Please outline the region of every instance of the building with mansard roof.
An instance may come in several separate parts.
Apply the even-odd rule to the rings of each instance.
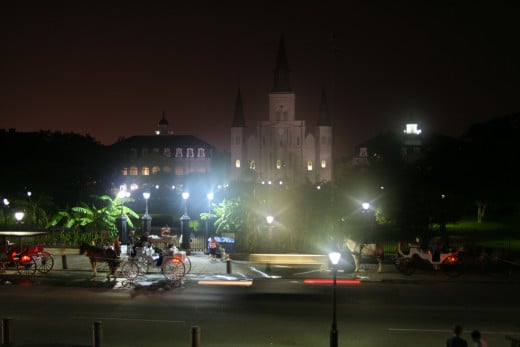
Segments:
[[[291,73],[286,53],[284,35],[280,39],[275,68],[273,86],[269,96],[269,113],[264,120],[259,121],[252,133],[246,126],[243,104],[240,89],[237,94],[234,114],[231,129],[231,136],[230,153],[231,159],[230,178],[235,180],[248,179],[277,182],[281,181],[318,183],[332,180],[332,139],[333,130],[327,105],[325,93],[322,94],[320,110],[317,124],[309,128],[304,120],[297,117],[296,104],[296,93],[292,90],[290,81]]]
[[[182,185],[188,175],[202,175],[210,173],[212,169],[212,159],[215,152],[215,147],[192,135],[177,135],[169,128],[169,124],[164,115],[159,122],[154,134],[147,136],[133,136],[122,140],[111,146],[110,151],[116,166],[116,181],[119,186],[124,186],[128,189],[139,189],[149,186],[157,186],[166,185],[170,187],[176,185]]]

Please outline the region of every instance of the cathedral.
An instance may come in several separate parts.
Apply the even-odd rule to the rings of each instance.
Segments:
[[[250,132],[246,125],[241,94],[239,89],[237,96],[231,129],[230,154],[231,158],[230,179],[235,180],[254,179],[260,182],[268,182],[279,183],[288,182],[301,183],[308,182],[316,184],[332,180],[332,140],[333,130],[328,109],[325,93],[322,93],[317,125],[307,128],[305,120],[297,118],[296,105],[296,93],[291,89],[290,70],[286,52],[284,35],[280,39],[274,72],[273,86],[269,96],[269,113],[266,120],[259,121],[254,132]]]

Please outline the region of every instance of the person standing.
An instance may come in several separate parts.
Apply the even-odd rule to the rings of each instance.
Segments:
[[[127,252],[131,257],[135,256],[136,252],[135,251],[135,229],[131,229],[127,237]]]
[[[461,335],[461,334],[463,330],[462,326],[459,324],[455,324],[453,330],[454,335],[446,341],[446,347],[468,347],[467,341],[459,336]]]
[[[473,330],[471,334],[472,339],[475,344],[473,345],[476,347],[488,347],[487,342],[483,339],[482,339],[480,331],[476,330]]]
[[[217,249],[219,245],[214,236],[211,236],[211,237],[208,243],[208,247],[211,259],[211,261],[216,261]]]

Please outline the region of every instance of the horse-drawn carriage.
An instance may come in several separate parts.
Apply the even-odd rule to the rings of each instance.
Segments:
[[[136,247],[134,256],[129,256],[122,262],[121,269],[121,273],[128,281],[132,282],[139,276],[143,276],[155,270],[159,270],[167,280],[177,281],[191,271],[191,261],[184,251],[179,251],[176,246],[176,237],[165,235],[158,237],[151,235],[148,239],[148,244],[144,247]]]
[[[51,253],[44,250],[44,245],[34,241],[47,234],[47,232],[31,231],[0,231],[0,272],[4,272],[10,267],[14,267],[21,276],[33,276],[36,272],[45,273],[51,271],[54,265],[54,259]]]
[[[464,265],[462,257],[463,249],[459,248],[452,250],[443,251],[439,246],[433,252],[430,250],[424,250],[417,244],[409,244],[407,250],[403,250],[401,243],[399,243],[395,261],[396,269],[407,276],[415,273],[417,267],[424,264],[437,271],[440,270],[452,277],[460,276],[464,271]]]

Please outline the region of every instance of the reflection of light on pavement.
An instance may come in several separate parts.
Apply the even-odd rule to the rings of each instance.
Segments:
[[[306,279],[305,278],[304,283],[309,284],[333,284],[333,280],[331,279]],[[337,279],[336,282],[338,284],[354,285],[358,285],[362,282],[358,279]]]
[[[254,283],[253,282],[252,280],[202,280],[198,281],[199,286],[200,285],[212,285],[231,286],[250,286]]]

